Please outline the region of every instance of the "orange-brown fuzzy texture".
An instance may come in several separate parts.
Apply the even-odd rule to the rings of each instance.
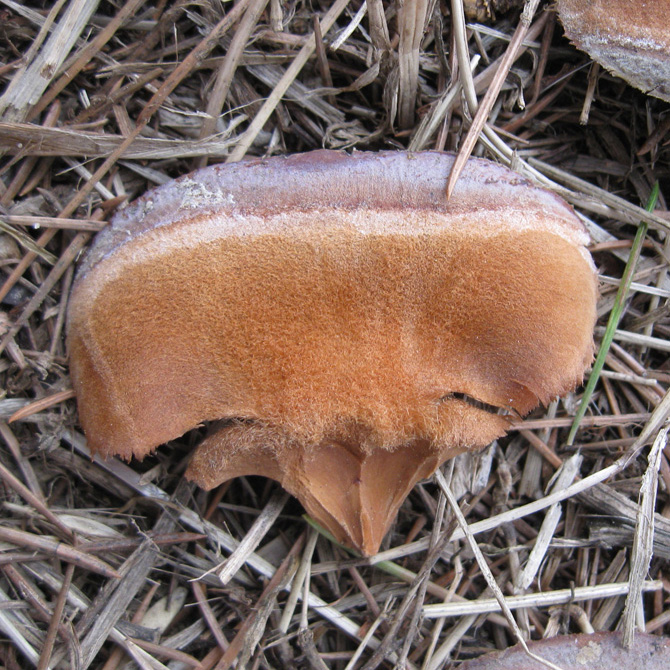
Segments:
[[[567,37],[580,49],[586,52],[609,71],[650,95],[670,101],[670,0],[557,0],[557,10]]]
[[[489,162],[471,159],[448,204],[443,189],[454,157],[440,153],[345,154],[325,151],[206,169],[151,192],[123,211],[98,239],[80,270],[70,301],[68,334],[72,376],[82,423],[92,449],[105,455],[140,456],[206,420],[231,419],[201,444],[187,473],[207,489],[240,474],[262,474],[278,480],[333,534],[368,554],[376,551],[400,504],[416,481],[431,474],[440,463],[463,450],[484,445],[505,432],[507,418],[469,403],[467,397],[521,414],[577,386],[592,357],[596,291],[594,268],[583,246],[588,238],[572,210],[556,196]]]

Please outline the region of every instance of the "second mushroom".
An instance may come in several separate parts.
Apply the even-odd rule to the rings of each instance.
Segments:
[[[274,478],[301,501],[308,512],[339,539],[367,554],[375,553],[410,488],[455,454],[485,445],[505,432],[511,419],[576,387],[592,358],[597,283],[583,225],[565,202],[508,170],[485,160],[470,159],[448,203],[443,191],[454,157],[443,153],[345,153],[322,151],[207,168],[155,189],[118,213],[109,227],[100,233],[80,268],[70,300],[68,334],[72,376],[82,425],[92,449],[105,456],[141,457],[206,420],[217,422],[194,454],[187,475],[206,489],[238,475],[257,474]]]

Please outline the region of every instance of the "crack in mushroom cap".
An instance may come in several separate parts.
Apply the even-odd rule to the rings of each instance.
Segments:
[[[92,449],[106,456],[139,457],[206,420],[230,419],[199,446],[187,474],[207,488],[239,474],[262,474],[278,480],[337,538],[373,554],[409,489],[446,459],[466,449],[482,446],[504,433],[511,413],[521,414],[577,386],[592,358],[596,291],[594,266],[584,246],[589,238],[571,208],[557,196],[486,160],[470,159],[448,203],[443,192],[454,156],[438,152],[343,153],[321,151],[205,168],[156,189],[122,210],[98,237],[79,270],[68,308],[68,345],[81,422]]]

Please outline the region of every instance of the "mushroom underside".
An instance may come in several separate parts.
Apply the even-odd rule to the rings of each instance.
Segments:
[[[366,429],[361,426],[345,425],[337,434],[326,437],[316,444],[304,444],[279,426],[257,421],[234,420],[219,426],[197,447],[185,475],[204,489],[210,489],[234,477],[249,475],[260,475],[276,480],[290,493],[299,499],[309,514],[331,532],[337,540],[368,555],[376,553],[401,504],[417,482],[428,477],[445,461],[470,448],[482,446],[502,434],[507,426],[506,419],[456,399],[460,412],[485,427],[476,443],[437,444],[427,439],[414,438],[400,445],[364,449]]]
[[[609,71],[647,94],[670,101],[670,57],[668,50],[670,43],[666,26],[670,2],[663,0],[642,3],[625,0],[558,0],[557,9],[567,37],[578,48],[584,51]]]

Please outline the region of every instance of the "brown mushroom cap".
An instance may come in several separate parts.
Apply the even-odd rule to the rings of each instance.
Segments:
[[[668,27],[670,18],[670,0],[652,0],[645,2],[630,0],[557,0],[557,10],[567,37],[580,49],[586,52],[609,71],[650,95],[670,101],[670,31]]]
[[[592,357],[597,283],[582,224],[561,198],[484,159],[470,159],[448,203],[444,188],[454,157],[443,153],[345,153],[320,151],[207,168],[155,189],[121,211],[96,240],[79,271],[69,303],[68,334],[72,376],[82,425],[92,449],[106,456],[139,457],[206,420],[227,420],[199,446],[187,474],[206,489],[241,474],[262,474],[278,480],[332,533],[367,553],[374,553],[409,489],[448,458],[464,450],[485,445],[505,431],[509,419],[496,409],[522,414],[577,386]]]

